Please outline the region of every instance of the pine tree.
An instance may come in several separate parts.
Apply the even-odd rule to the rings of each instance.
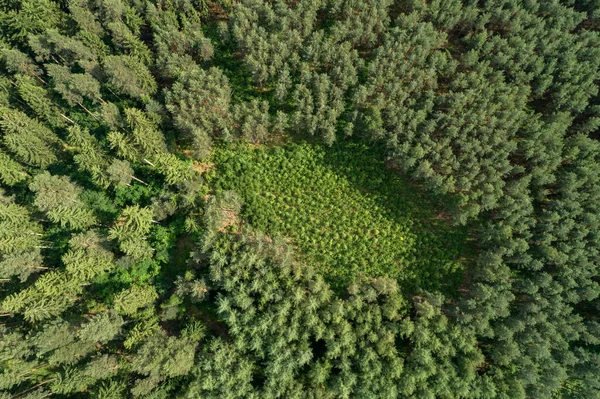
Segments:
[[[2,326],[0,329],[0,334],[3,338],[0,341],[0,364],[2,364],[2,371],[0,374],[0,389],[4,392],[22,384],[26,384],[30,380],[35,381],[38,375],[39,371],[41,363],[33,356],[35,349],[30,341],[21,333],[17,329],[12,329]]]
[[[154,287],[152,286],[146,286],[132,285],[131,287],[118,293],[114,298],[115,310],[120,314],[131,316],[135,315],[139,309],[147,306],[151,306],[158,296]]]
[[[109,186],[110,182],[110,173],[107,168],[108,162],[108,156],[102,148],[98,140],[87,131],[77,125],[68,127],[69,134],[68,137],[68,143],[73,146],[76,153],[73,158],[80,169],[91,174],[92,180],[97,184],[105,188]]]
[[[171,153],[164,152],[153,157],[153,162],[156,167],[158,172],[165,176],[166,183],[171,185],[183,182],[192,178],[193,172],[189,164],[181,160]]]
[[[192,70],[183,74],[166,93],[166,106],[173,116],[175,125],[182,135],[194,143],[194,151],[200,156],[207,155],[210,137],[226,134],[230,125],[229,116],[229,110],[231,98],[231,92],[227,78],[218,68],[212,68],[207,71],[197,67]]]
[[[15,154],[20,161],[44,168],[53,163],[57,160],[55,148],[59,141],[52,131],[44,126],[36,120],[30,118],[25,114],[19,111],[12,109],[1,111],[0,122],[0,127],[4,132],[3,141],[5,145],[11,152]]]
[[[129,137],[120,132],[112,131],[107,135],[107,139],[112,149],[116,150],[117,154],[121,157],[126,159],[130,161],[139,161],[142,156],[140,151]]]
[[[70,37],[63,35],[54,29],[45,31],[43,34],[29,37],[29,46],[36,55],[36,60],[43,62],[49,62],[69,67],[79,67],[84,69],[88,73],[98,77],[99,69],[98,57],[93,50],[88,47],[81,41],[74,37]]]
[[[115,239],[119,242],[121,250],[127,254],[137,258],[148,258],[153,256],[153,250],[147,242],[146,237],[150,231],[153,220],[153,212],[151,208],[147,207],[142,208],[136,205],[127,207],[122,211],[121,216],[117,222],[113,225],[109,231],[109,238]]]
[[[197,343],[186,337],[177,338],[167,336],[163,330],[159,330],[144,343],[137,351],[132,363],[132,366],[135,371],[143,375],[147,375],[151,379],[159,381],[165,378],[169,378],[186,375],[190,370],[194,363],[194,356]]]
[[[30,190],[36,193],[34,204],[41,210],[47,212],[50,219],[61,224],[64,227],[68,226],[74,229],[83,229],[97,223],[95,216],[79,199],[82,189],[70,181],[69,177],[63,176],[54,176],[47,172],[35,176],[29,186]]]
[[[152,61],[152,55],[150,51],[143,41],[136,37],[126,24],[120,21],[115,21],[107,24],[107,27],[111,34],[114,44],[118,47],[124,50],[126,54],[137,59],[147,66]]]
[[[143,111],[135,108],[127,108],[125,111],[126,120],[132,131],[133,140],[140,149],[143,154],[148,157],[152,155],[161,153],[166,151],[166,144],[163,136],[152,121]]]
[[[331,306],[331,314],[327,316],[332,322],[327,327],[324,339],[327,349],[322,361],[313,366],[313,385],[326,384],[336,396],[343,397],[353,393],[360,396],[395,397],[399,396],[398,386],[402,386],[403,354],[398,352],[396,342],[408,336],[412,323],[404,316],[408,307],[403,299],[396,281],[385,278],[354,282],[348,288],[349,297]]]
[[[116,185],[129,185],[132,179],[134,173],[132,168],[129,162],[123,160],[115,159],[106,170],[107,173],[111,181]]]
[[[108,81],[112,88],[119,92],[135,98],[141,99],[148,98],[157,92],[157,85],[154,79],[145,65],[133,57],[121,55],[122,56],[109,56],[104,59],[103,65],[104,71],[108,77]]]
[[[2,183],[11,186],[16,184],[28,178],[28,174],[24,169],[19,163],[15,161],[8,155],[0,151],[0,179]]]
[[[41,226],[32,220],[29,211],[24,207],[9,201],[10,202],[0,204],[0,251],[5,256],[11,253],[28,252],[42,247],[41,237],[43,236]]]
[[[49,269],[46,267],[42,266],[43,260],[39,248],[32,249],[34,250],[20,252],[16,252],[4,255],[0,263],[0,274],[5,278],[15,276],[22,282],[26,282],[30,275]]]
[[[81,29],[88,31],[96,35],[100,35],[103,33],[103,29],[93,12],[89,9],[89,5],[87,0],[71,0],[68,2],[68,6],[71,18],[75,20]]]
[[[227,343],[224,339],[215,338],[209,344],[207,350],[200,354],[194,370],[194,379],[189,386],[187,392],[188,396],[196,397],[203,396],[217,398],[241,398],[250,396],[255,391],[252,382],[257,365],[244,354],[243,350]]]
[[[124,122],[120,114],[119,108],[113,103],[109,102],[105,102],[100,105],[100,114],[103,121],[109,128],[114,130],[124,127]]]
[[[83,107],[84,98],[93,102],[102,101],[100,94],[100,83],[92,76],[88,74],[75,73],[71,73],[68,67],[52,64],[47,64],[46,69],[48,74],[52,79],[54,90],[58,92],[69,105],[79,105]]]
[[[3,21],[9,38],[14,41],[22,43],[26,41],[28,35],[40,33],[56,27],[62,22],[63,16],[57,3],[50,0],[23,0],[18,10],[11,10],[4,16]]]
[[[30,76],[22,75],[16,75],[17,88],[20,96],[35,113],[38,116],[55,128],[66,126],[66,119],[61,113],[60,108],[55,104],[53,102],[45,88],[40,85],[40,83]]]
[[[65,270],[52,270],[41,275],[34,284],[16,293],[9,296],[0,304],[0,308],[12,313],[21,313],[25,319],[31,322],[38,322],[58,316],[80,299],[79,296],[91,279],[113,268],[113,254],[105,248],[104,239],[94,231],[88,231],[74,236],[69,242],[71,249],[63,256],[62,260],[65,265]]]
[[[44,84],[46,83],[42,77],[42,70],[30,59],[28,55],[16,49],[2,46],[0,50],[1,59],[7,71],[12,74],[22,74],[33,78]]]
[[[193,302],[199,302],[205,299],[208,293],[208,288],[206,282],[202,279],[194,279],[194,275],[191,271],[187,271],[184,276],[178,276],[176,282],[176,294],[181,297],[189,296]]]

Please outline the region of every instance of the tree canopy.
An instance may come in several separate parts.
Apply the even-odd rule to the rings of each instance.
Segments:
[[[0,398],[275,398],[320,399],[346,398],[593,399],[600,395],[600,26],[600,0],[461,1],[457,0],[292,1],[280,0],[0,0],[0,261]]]

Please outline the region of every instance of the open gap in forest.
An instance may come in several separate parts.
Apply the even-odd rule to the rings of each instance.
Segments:
[[[353,279],[361,275],[372,277],[387,275],[398,279],[406,291],[413,292],[416,288],[439,289],[452,293],[462,280],[464,266],[461,261],[466,251],[467,228],[451,225],[445,217],[444,200],[421,192],[401,176],[386,166],[382,149],[352,140],[338,142],[331,147],[306,143],[291,143],[281,147],[254,147],[243,145],[218,149],[213,158],[216,167],[209,177],[216,190],[233,190],[239,193],[245,201],[242,215],[252,226],[269,234],[287,237],[296,246],[298,258],[314,265],[338,289],[343,289]]]

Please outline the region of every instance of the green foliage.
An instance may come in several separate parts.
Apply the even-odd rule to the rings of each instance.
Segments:
[[[143,99],[153,95],[157,90],[157,86],[155,81],[146,66],[135,58],[128,56],[123,55],[119,56],[109,56],[104,59],[103,65],[104,71],[108,78],[109,83],[113,88],[119,92],[135,98]]]
[[[44,31],[41,35],[29,36],[29,46],[36,55],[36,60],[40,61],[65,64],[65,66],[83,68],[87,73],[91,73],[97,76],[99,67],[98,60],[98,55],[77,38],[63,35],[58,30],[52,29]]]
[[[25,252],[41,247],[42,228],[40,224],[32,220],[30,213],[26,208],[14,203],[12,199],[4,203],[0,203],[0,241],[0,251],[4,254],[10,254],[16,252]]]
[[[327,350],[323,358],[314,365],[311,375],[313,384],[317,385],[326,383],[336,397],[348,397],[354,394],[366,397],[373,396],[390,398],[398,396],[402,378],[404,353],[398,350],[396,343],[397,339],[409,337],[413,326],[405,317],[408,305],[403,298],[396,281],[386,278],[353,282],[348,288],[348,298],[332,305],[329,317],[330,324],[323,340]]]
[[[96,103],[100,98],[100,83],[92,76],[87,74],[71,73],[70,68],[58,65],[48,64],[45,69],[52,80],[54,88],[70,106],[83,103],[84,98]]]
[[[205,223],[209,235],[213,236],[218,232],[222,232],[229,228],[235,228],[239,221],[239,215],[242,205],[242,201],[236,193],[232,191],[226,191],[221,194],[209,199],[205,213]]]
[[[121,218],[111,230],[110,237],[122,240],[132,237],[139,236],[143,236],[149,233],[152,220],[152,211],[148,208],[141,208],[137,206],[132,206],[124,209],[122,213]]]
[[[30,190],[36,194],[34,203],[40,210],[45,211],[50,219],[54,222],[59,223],[63,227],[68,227],[74,229],[83,229],[96,224],[96,220],[91,210],[86,207],[79,199],[82,189],[70,181],[69,177],[51,175],[47,171],[35,176],[29,186]]]
[[[47,267],[42,266],[43,260],[40,249],[36,248],[29,251],[22,251],[6,254],[0,262],[0,275],[6,277],[10,277],[14,276],[18,277],[21,282],[25,282],[31,274],[47,269]]]
[[[175,125],[184,137],[188,139],[197,157],[201,158],[207,155],[210,149],[212,137],[227,136],[229,127],[229,110],[231,94],[227,79],[219,69],[213,68],[206,70],[197,67],[183,74],[166,93],[166,106],[172,115]]]
[[[116,239],[119,243],[122,251],[136,259],[147,258],[152,257],[153,250],[145,240],[147,235],[150,231],[153,213],[152,209],[147,207],[141,208],[136,205],[127,207],[123,210],[120,217],[109,231],[109,238]]]
[[[60,11],[59,4],[51,0],[25,0],[20,2],[18,10],[12,9],[7,12],[2,14],[2,22],[7,32],[10,39],[17,42],[25,42],[29,34],[40,33],[59,25],[64,17],[64,14]]]
[[[85,172],[90,174],[93,181],[101,187],[106,188],[111,182],[110,167],[107,169],[108,159],[107,154],[103,150],[98,140],[87,131],[77,126],[72,126],[68,128],[68,143],[72,146],[75,153],[73,159],[80,169]]]
[[[154,124],[143,111],[135,108],[127,108],[125,111],[125,116],[128,124],[132,130],[132,134],[134,142],[140,149],[142,153],[148,156],[158,153],[164,152],[166,150],[166,146],[163,135],[159,132]]]
[[[386,171],[384,163],[376,158],[377,154],[363,144],[349,143],[335,146],[330,149],[303,144],[274,149],[262,148],[251,150],[244,147],[222,151],[213,158],[218,166],[215,172],[217,189],[234,189],[244,197],[245,209],[241,212],[254,227],[271,234],[282,234],[293,239],[309,262],[319,265],[319,270],[342,287],[360,274],[371,276],[393,275],[410,285],[434,287],[431,277],[443,275],[447,283],[460,277],[459,258],[465,254],[464,232],[437,220],[433,210],[434,203],[414,193],[414,189],[392,171]],[[209,230],[213,230],[221,224],[209,223]],[[211,214],[210,204],[206,214]]]
[[[34,63],[32,59],[28,55],[17,49],[3,46],[0,53],[4,68],[11,74],[21,74],[30,76],[42,81],[41,77],[42,71],[40,67]]]
[[[48,92],[41,86],[39,81],[30,76],[22,75],[16,75],[17,87],[20,96],[34,112],[39,117],[43,119],[53,127],[60,127],[64,126],[66,122],[64,118],[61,114],[61,109],[55,104],[54,104]]]
[[[593,399],[600,393],[600,274],[600,146],[597,141],[600,122],[600,2],[596,0],[461,1],[321,0],[317,1],[249,0],[0,0],[0,317],[0,397],[24,399],[60,398],[358,398]]]
[[[115,159],[106,170],[110,180],[116,185],[127,185],[131,182],[132,178],[134,172],[129,162],[124,160]]]
[[[121,292],[114,297],[115,310],[121,314],[132,316],[135,315],[138,309],[151,305],[158,296],[153,286],[144,286],[135,285]]]
[[[31,322],[37,322],[51,318],[60,314],[80,299],[78,296],[83,292],[84,288],[92,278],[109,270],[113,267],[113,254],[105,248],[103,238],[97,233],[91,231],[74,236],[70,241],[70,249],[62,256],[62,261],[65,265],[65,270],[55,270],[42,274],[33,284],[22,290],[5,298],[0,307],[9,312],[22,313],[24,318]]]
[[[180,338],[166,336],[163,330],[159,330],[158,332],[145,341],[145,343],[138,349],[132,364],[132,368],[137,372],[143,375],[147,375],[151,379],[160,380],[160,379],[186,375],[193,366],[195,351],[197,344],[188,338],[184,337]]]
[[[0,179],[3,184],[10,186],[25,180],[28,176],[23,167],[19,163],[15,161],[8,155],[0,151]]]
[[[36,120],[28,117],[27,115],[20,111],[12,109],[5,109],[0,111],[0,127],[4,134],[2,138],[3,142],[7,149],[15,155],[19,161],[45,168],[52,163],[56,162],[57,158],[55,147],[59,141],[52,131]]]

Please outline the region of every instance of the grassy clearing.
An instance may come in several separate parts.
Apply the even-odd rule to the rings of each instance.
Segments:
[[[458,260],[465,251],[466,229],[448,225],[440,216],[440,201],[430,198],[419,192],[403,178],[386,167],[380,152],[360,143],[348,142],[337,144],[330,148],[308,143],[290,144],[283,147],[258,147],[240,146],[218,150],[213,160],[216,166],[208,176],[217,190],[235,190],[245,199],[243,216],[251,225],[271,235],[279,234],[290,238],[299,249],[299,256],[312,263],[336,286],[341,287],[360,273],[374,277],[384,275],[397,277],[409,291],[416,286],[428,289],[457,286],[461,280],[463,267]]]

